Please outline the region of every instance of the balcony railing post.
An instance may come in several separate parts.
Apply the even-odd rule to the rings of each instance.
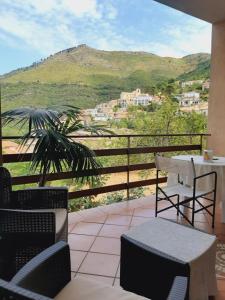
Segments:
[[[130,198],[129,181],[130,183],[130,136],[128,136],[127,139],[127,200],[131,199]]]
[[[202,151],[203,141],[203,136],[201,133],[200,138],[200,155],[202,155]]]

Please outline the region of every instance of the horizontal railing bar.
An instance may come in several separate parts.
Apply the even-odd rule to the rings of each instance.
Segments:
[[[154,169],[155,167],[155,163],[144,163],[142,164],[138,164],[130,165],[129,167],[126,165],[110,167],[99,168],[96,173],[96,171],[83,172],[76,175],[75,176],[73,172],[65,172],[49,174],[47,176],[46,181],[52,181],[66,179],[73,179],[71,178],[90,176],[94,175],[99,174],[99,175],[116,173],[127,172],[128,168],[131,171],[145,170]],[[39,182],[41,175],[36,174],[38,175],[34,175],[16,176],[12,177],[12,184],[15,185],[34,183]]]
[[[122,190],[126,190],[128,188],[134,188],[143,186],[154,185],[156,184],[157,179],[147,179],[149,180],[144,180],[132,182],[128,183],[130,184],[125,183],[113,185],[102,187],[95,188],[72,192],[69,193],[69,199],[73,199],[88,196],[92,196],[92,195],[96,196],[96,195],[105,193],[118,191]],[[161,177],[163,178],[159,178],[159,182],[162,183],[167,181],[167,177]]]
[[[154,153],[169,152],[182,151],[195,150],[199,150],[201,149],[201,145],[180,145],[176,146],[170,146],[152,147],[130,148],[129,151],[130,154],[150,153]]]
[[[149,153],[168,152],[180,151],[193,150],[199,150],[201,149],[201,145],[197,144],[199,145],[181,145],[175,146],[147,147],[142,147],[126,148],[106,149],[100,149],[94,150],[96,156],[108,156],[121,155],[132,154]]]
[[[165,152],[183,151],[192,150],[201,150],[201,145],[180,145],[176,146],[172,146],[150,147],[138,147],[127,149],[129,148],[108,149],[101,149],[93,150],[98,157],[103,156],[125,155],[129,153],[130,154],[150,153]],[[23,153],[19,154],[4,154],[3,157],[3,162],[5,163],[20,162],[26,162],[31,160],[32,154],[33,153]]]
[[[76,138],[112,138],[131,137],[172,137],[181,137],[202,136],[211,136],[211,134],[207,133],[195,133],[191,134],[190,133],[186,134],[121,134],[117,135],[111,134],[113,135],[108,134],[98,135],[69,135],[69,137]],[[20,139],[23,137],[21,136],[2,136],[1,138],[0,136],[0,140],[16,139]]]

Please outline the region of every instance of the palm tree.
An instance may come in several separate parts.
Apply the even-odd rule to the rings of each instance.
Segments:
[[[100,126],[87,126],[82,123],[80,119],[80,109],[69,105],[63,105],[61,106],[55,106],[47,108],[22,108],[10,110],[2,113],[3,126],[10,125],[18,126],[22,129],[26,128],[27,132],[21,137],[21,147],[25,148],[27,152],[32,146],[33,149],[30,168],[32,172],[38,171],[42,175],[38,186],[44,186],[46,182],[47,174],[51,172],[60,172],[69,170],[73,172],[76,179],[88,182],[99,177],[97,171],[100,165],[96,160],[94,152],[86,146],[74,140],[70,135],[75,133],[76,131],[81,130],[98,135],[104,132],[111,132]],[[85,177],[78,176],[85,172]],[[90,171],[92,171],[92,176],[90,176]]]

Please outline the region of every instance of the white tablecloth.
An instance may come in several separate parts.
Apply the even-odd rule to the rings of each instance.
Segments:
[[[225,223],[225,157],[215,157],[219,159],[210,162],[206,162],[204,161],[202,156],[198,155],[180,155],[176,156],[173,156],[173,159],[187,160],[190,161],[192,156],[194,160],[195,167],[197,176],[206,173],[213,171],[217,171],[217,195],[216,200],[221,203],[222,214],[222,222]],[[207,189],[208,190],[212,184],[212,178],[208,177],[207,179],[201,179],[198,188],[203,190]],[[170,183],[172,178],[168,178],[168,182]]]

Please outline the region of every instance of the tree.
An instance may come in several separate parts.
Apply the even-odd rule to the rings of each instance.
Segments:
[[[45,185],[47,178],[47,174],[51,172],[58,173],[67,170],[67,171],[71,170],[77,180],[90,182],[94,177],[98,178],[97,170],[100,166],[95,157],[95,153],[86,146],[74,140],[70,135],[75,133],[76,131],[81,130],[95,134],[99,134],[107,130],[99,126],[87,126],[83,124],[79,118],[80,114],[80,110],[75,107],[66,105],[47,108],[20,108],[7,111],[2,114],[3,125],[9,125],[20,126],[20,129],[26,129],[25,133],[21,138],[21,147],[27,151],[33,148],[30,168],[33,172],[38,171],[42,175],[39,183],[40,187]],[[90,176],[90,171],[94,171],[93,176]],[[82,173],[86,173],[84,177],[82,175]]]

